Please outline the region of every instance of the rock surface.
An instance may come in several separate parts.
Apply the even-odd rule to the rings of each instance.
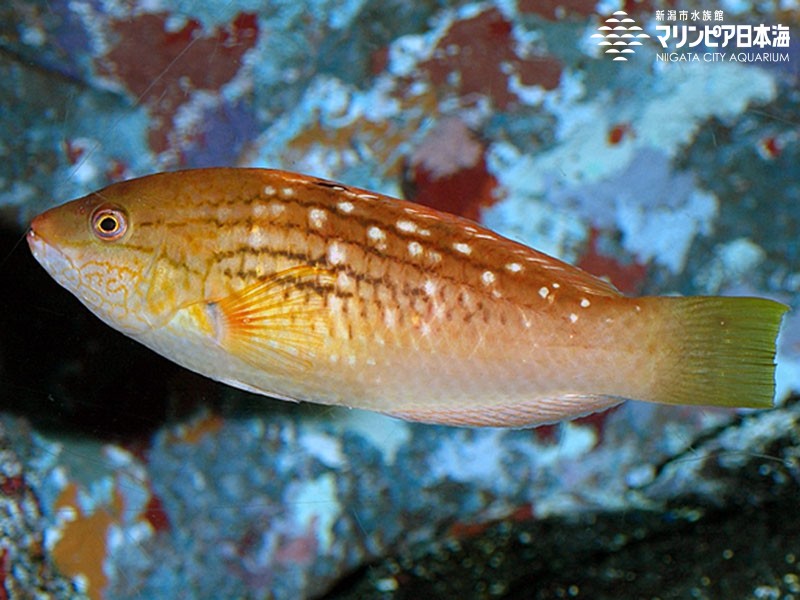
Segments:
[[[9,544],[0,549],[0,597],[272,597],[531,597],[787,597],[798,592],[792,499],[797,497],[797,403],[785,399],[800,386],[800,320],[790,312],[779,343],[777,409],[760,413],[659,407],[632,403],[578,421],[526,431],[468,430],[414,425],[363,413],[287,404],[242,394],[184,372],[102,325],[45,275],[20,243],[24,226],[35,213],[114,181],[158,170],[217,164],[267,166],[308,172],[458,212],[612,280],[627,293],[758,294],[797,304],[799,155],[795,115],[798,53],[793,39],[784,62],[737,60],[670,63],[658,59],[657,25],[682,23],[659,3],[627,3],[630,14],[653,38],[623,65],[606,59],[591,36],[605,19],[591,2],[319,2],[306,14],[293,1],[253,2],[50,0],[46,3],[7,2],[0,9],[0,146],[0,273],[5,284],[0,319],[0,408],[5,429],[2,526]],[[723,10],[723,23],[797,27],[799,11],[791,2],[774,14],[744,2]]]

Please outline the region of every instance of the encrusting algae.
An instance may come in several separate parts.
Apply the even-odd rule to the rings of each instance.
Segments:
[[[775,341],[786,306],[768,299],[711,297],[624,297],[611,285],[575,267],[507,239],[472,222],[405,201],[311,177],[275,170],[218,168],[158,174],[115,184],[37,216],[27,236],[34,255],[50,274],[105,322],[185,367],[237,387],[278,398],[364,408],[423,422],[480,426],[530,426],[585,414],[631,399],[673,404],[769,407],[773,403]]]

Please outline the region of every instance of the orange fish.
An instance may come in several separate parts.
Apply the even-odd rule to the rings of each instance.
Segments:
[[[594,412],[628,399],[674,404],[769,407],[773,402],[775,340],[786,306],[768,299],[708,297],[625,297],[605,281],[463,219],[379,194],[307,176],[274,170],[217,168],[158,174],[116,184],[41,214],[32,223],[27,239],[34,255],[47,271],[105,322],[187,368],[236,387],[277,398],[364,408],[422,422],[477,426],[530,426]]]

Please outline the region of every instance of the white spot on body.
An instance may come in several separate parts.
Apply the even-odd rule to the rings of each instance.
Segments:
[[[397,230],[408,233],[413,233],[417,231],[417,226],[413,222],[406,220],[399,220],[396,224]]]
[[[329,294],[327,301],[327,305],[330,311],[335,314],[339,313],[342,311],[344,304],[342,297],[335,294]]]
[[[342,245],[334,241],[328,248],[327,255],[328,261],[333,265],[337,265],[343,263],[346,259],[346,252]]]
[[[431,236],[431,231],[427,229],[420,229],[417,231],[420,236],[429,237]]]
[[[253,215],[256,217],[260,217],[264,216],[267,210],[267,207],[263,204],[255,204],[253,208]]]
[[[265,241],[265,237],[264,232],[262,228],[256,225],[251,227],[248,238],[248,242],[251,247],[255,248],[259,248],[263,246]]]
[[[522,271],[523,268],[521,264],[516,262],[514,262],[506,264],[506,268],[508,271],[516,273]]]
[[[343,271],[338,273],[337,278],[337,286],[340,291],[348,293],[354,291],[353,279]]]
[[[285,207],[282,203],[274,202],[269,205],[269,212],[274,216],[278,216],[284,212]]]
[[[413,241],[408,244],[408,249],[409,253],[412,257],[416,257],[422,254],[423,250],[422,246],[419,242]]]
[[[591,302],[586,298],[582,298],[580,302],[580,306],[583,308],[586,308],[590,306],[591,304]]]
[[[394,328],[396,320],[395,317],[395,311],[391,308],[385,308],[383,315],[384,323],[387,328]]]
[[[556,282],[554,282],[553,281],[552,286],[554,289],[558,289],[560,288],[560,284]]]
[[[337,208],[342,212],[346,214],[350,213],[354,210],[354,206],[351,202],[347,201],[342,201],[337,204]]]
[[[275,195],[276,191],[274,187],[269,185],[264,187],[263,191],[264,195],[270,197]]]
[[[385,240],[385,233],[379,228],[375,226],[370,226],[367,231],[367,235],[370,240],[375,241],[381,241]]]
[[[466,243],[458,242],[453,244],[453,248],[457,251],[463,254],[467,255],[471,254],[472,249],[470,245]]]
[[[376,226],[370,226],[367,230],[367,236],[370,241],[374,243],[375,247],[383,251],[386,247],[386,236],[383,230]]]
[[[288,198],[289,197],[293,197],[295,192],[294,188],[290,187],[283,187],[281,191],[283,196]]]
[[[433,296],[436,291],[436,286],[435,282],[429,279],[426,279],[423,285],[423,290],[427,296]]]
[[[327,214],[325,210],[317,208],[312,208],[309,212],[309,222],[310,226],[318,229],[323,226],[327,218]]]
[[[429,257],[432,263],[437,263],[441,262],[442,258],[442,256],[439,252],[431,250],[428,254]]]
[[[571,313],[569,316],[570,322],[573,323],[574,323],[578,321],[578,315],[574,313]]]
[[[490,285],[494,283],[496,279],[495,274],[491,271],[484,271],[481,276],[481,280],[484,285]]]
[[[539,292],[540,297],[544,299],[548,297],[549,293],[549,289],[545,286],[544,286],[540,288],[538,294]]]

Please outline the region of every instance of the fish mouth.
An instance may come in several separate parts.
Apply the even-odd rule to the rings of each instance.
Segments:
[[[46,264],[54,259],[69,262],[66,256],[55,246],[48,242],[36,225],[39,216],[32,223],[26,235],[26,239],[32,254],[37,261],[50,271]],[[72,266],[70,262],[69,266]]]
[[[26,239],[32,254],[35,259],[57,282],[71,290],[76,289],[80,282],[79,272],[69,257],[56,246],[51,243],[42,235],[41,230],[37,225],[43,215],[39,215],[32,223],[26,235]]]
[[[32,223],[26,235],[26,239],[33,256],[41,263],[47,248],[52,248],[34,228]]]
[[[57,250],[46,241],[36,230],[33,223],[32,223],[26,235],[26,239],[29,247],[35,259],[43,265],[50,252],[57,252]]]
[[[37,260],[43,264],[43,259],[48,252],[59,252],[52,244],[50,244],[42,233],[47,230],[48,219],[47,215],[49,211],[46,211],[33,219],[28,230],[26,237],[27,241],[32,253]]]

